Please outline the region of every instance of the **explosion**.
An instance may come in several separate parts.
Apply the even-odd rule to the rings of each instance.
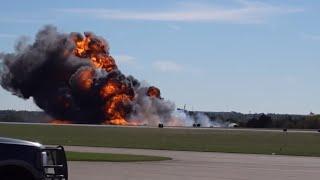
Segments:
[[[127,125],[134,125],[143,124],[154,125],[158,123],[170,124],[177,121],[173,114],[175,110],[174,104],[169,101],[164,100],[161,96],[160,89],[153,86],[142,85],[138,80],[131,76],[125,76],[118,68],[115,60],[109,53],[109,45],[103,38],[99,37],[92,33],[87,32],[83,35],[79,33],[73,33],[67,34],[58,32],[56,28],[51,26],[46,26],[37,33],[34,43],[28,44],[22,39],[18,42],[14,53],[8,53],[0,55],[0,59],[4,62],[1,72],[1,84],[3,88],[24,99],[32,98],[38,106],[55,119],[54,123],[64,122],[65,123],[85,123]]]
[[[163,99],[161,97],[161,93],[159,88],[152,86],[148,88],[147,95],[151,97],[156,97],[154,98]]]
[[[72,33],[70,38],[74,41],[75,47],[73,51],[73,54],[81,58],[89,58],[94,66],[96,68],[100,68],[108,72],[118,69],[114,59],[110,56],[108,51],[109,49],[107,43],[102,39],[100,39],[96,37],[91,33],[86,32],[84,33],[85,37],[84,37],[80,34],[76,33]]]

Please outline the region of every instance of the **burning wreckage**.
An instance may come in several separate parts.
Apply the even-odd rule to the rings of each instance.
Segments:
[[[46,26],[38,32],[33,43],[29,45],[23,37],[17,43],[14,53],[1,53],[0,58],[3,62],[0,73],[2,87],[17,96],[22,98],[27,99],[32,97],[37,106],[54,118],[60,120],[57,122],[72,123],[106,124],[123,125],[155,125],[162,124],[170,126],[176,125],[181,126],[192,125],[193,121],[182,112],[177,112],[173,103],[162,98],[160,91],[157,87],[144,85],[132,76],[125,76],[118,68],[115,59],[110,55],[108,43],[102,38],[92,33],[87,32],[83,35],[79,33],[73,33],[67,34],[58,32],[56,28],[52,26]]]

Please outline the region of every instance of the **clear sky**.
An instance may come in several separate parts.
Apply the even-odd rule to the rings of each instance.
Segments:
[[[162,91],[162,96],[175,102],[178,108],[186,104],[188,109],[214,111],[265,112],[305,114],[311,112],[320,113],[320,85],[319,81],[320,73],[320,1],[316,0],[266,0],[262,1],[240,0],[190,0],[186,1],[162,0],[122,0],[95,0],[90,1],[78,0],[70,0],[40,1],[2,0],[0,10],[0,51],[11,52],[18,37],[23,35],[30,37],[31,43],[35,34],[43,25],[50,24],[57,26],[60,31],[64,32],[79,31],[91,31],[107,39],[111,47],[111,53],[116,59],[123,73],[133,75],[137,78],[159,87]],[[0,88],[0,109],[14,109],[35,110],[38,108],[30,101],[21,100]]]

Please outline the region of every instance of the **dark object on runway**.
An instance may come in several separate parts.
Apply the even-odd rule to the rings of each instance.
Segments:
[[[287,132],[288,131],[286,127],[285,129],[284,127],[283,132]]]
[[[320,129],[317,131],[320,132]]]
[[[0,138],[0,179],[3,180],[68,180],[68,172],[67,161],[64,149],[62,146],[54,147],[45,147],[38,143],[27,141],[15,139],[7,138]]]
[[[195,122],[193,125],[193,127],[201,127],[201,124],[199,123],[196,124]]]
[[[163,128],[165,126],[161,123],[159,123],[158,126],[159,128]]]

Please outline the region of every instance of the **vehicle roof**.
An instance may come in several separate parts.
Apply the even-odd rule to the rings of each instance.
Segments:
[[[42,148],[43,146],[42,144],[35,142],[28,141],[24,140],[9,138],[0,137],[0,144],[13,144],[17,145],[30,146]]]

